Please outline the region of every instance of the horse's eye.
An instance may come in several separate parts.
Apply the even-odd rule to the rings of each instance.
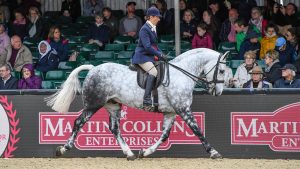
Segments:
[[[224,74],[225,72],[225,70],[220,70],[220,74]]]

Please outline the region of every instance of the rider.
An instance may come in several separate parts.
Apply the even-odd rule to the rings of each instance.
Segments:
[[[147,11],[146,16],[147,20],[146,22],[141,28],[139,32],[139,39],[138,44],[135,50],[135,52],[132,58],[132,62],[133,64],[137,64],[144,70],[148,73],[148,75],[146,81],[146,85],[143,103],[144,109],[148,109],[152,107],[151,92],[153,88],[156,76],[157,76],[157,70],[154,65],[154,62],[158,60],[159,59],[166,61],[167,61],[167,59],[160,49],[158,49],[157,42],[157,35],[156,26],[160,20],[161,16],[162,17],[159,11],[156,7],[150,7]]]

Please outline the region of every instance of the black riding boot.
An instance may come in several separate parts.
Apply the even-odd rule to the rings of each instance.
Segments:
[[[146,111],[151,111],[152,109],[152,104],[151,93],[154,85],[155,79],[156,77],[152,75],[149,74],[147,77],[145,91],[144,97],[143,106]]]

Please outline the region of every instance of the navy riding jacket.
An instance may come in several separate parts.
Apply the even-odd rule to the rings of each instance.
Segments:
[[[157,42],[157,33],[151,30],[151,25],[146,22],[142,27],[139,32],[139,39],[137,47],[136,47],[134,55],[132,57],[132,63],[135,64],[141,64],[147,62],[155,62],[154,57],[155,56],[156,56],[160,57],[162,53],[160,49],[158,49]]]

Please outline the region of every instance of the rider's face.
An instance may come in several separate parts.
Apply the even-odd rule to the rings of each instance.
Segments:
[[[150,16],[150,21],[153,25],[157,25],[160,20],[160,17],[156,16]]]

